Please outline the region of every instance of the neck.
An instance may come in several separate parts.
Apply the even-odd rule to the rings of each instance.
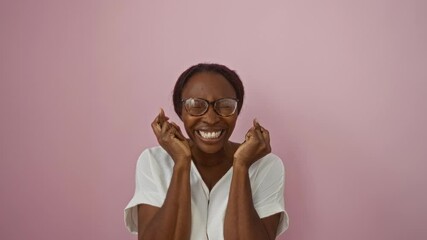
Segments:
[[[231,142],[228,142],[224,147],[224,148],[219,151],[215,153],[207,153],[203,152],[196,148],[192,149],[192,154],[194,163],[198,166],[209,167],[217,166],[228,162],[232,162],[233,156],[235,151],[233,147]]]

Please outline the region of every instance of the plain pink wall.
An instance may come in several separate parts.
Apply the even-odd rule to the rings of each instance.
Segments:
[[[374,239],[378,240],[427,239],[427,190],[427,146],[427,5],[426,1],[367,1],[314,0],[300,1],[155,1],[115,1],[109,0],[73,1],[44,0],[34,1],[1,0],[0,5],[0,105],[1,109],[0,146],[0,239],[10,240],[27,239],[135,239],[123,226],[123,209],[133,194],[136,158],[143,149],[156,144],[149,125],[161,106],[177,122],[171,103],[171,90],[178,75],[190,65],[205,61],[223,63],[237,70],[246,85],[247,99],[233,139],[239,142],[254,116],[271,131],[273,151],[283,158],[287,170],[286,205],[291,218],[289,230],[280,238],[289,240]]]

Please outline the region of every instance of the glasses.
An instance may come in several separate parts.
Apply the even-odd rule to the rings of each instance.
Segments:
[[[189,98],[182,101],[183,105],[188,113],[193,116],[200,116],[204,114],[208,111],[209,106],[212,105],[215,112],[219,115],[223,117],[227,117],[234,114],[237,108],[238,99],[226,98],[218,99],[212,102],[210,102],[204,99],[196,98]]]

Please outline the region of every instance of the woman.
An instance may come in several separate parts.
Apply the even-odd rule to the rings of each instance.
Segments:
[[[184,240],[219,239],[275,239],[277,235],[285,231],[288,225],[288,219],[284,206],[283,194],[284,184],[284,168],[281,160],[271,152],[269,132],[255,120],[245,137],[245,141],[241,144],[229,141],[243,104],[244,90],[241,80],[235,72],[222,65],[216,64],[199,64],[189,68],[178,78],[173,95],[174,108],[183,123],[189,139],[185,138],[177,124],[169,121],[162,109],[151,125],[160,146],[144,150],[137,163],[135,194],[125,210],[125,222],[130,231],[138,234],[138,239],[159,239],[163,240],[174,239]]]

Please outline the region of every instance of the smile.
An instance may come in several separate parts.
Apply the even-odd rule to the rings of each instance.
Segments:
[[[207,139],[216,139],[220,137],[223,131],[222,130],[218,131],[203,131],[200,130],[196,131],[202,138]]]

